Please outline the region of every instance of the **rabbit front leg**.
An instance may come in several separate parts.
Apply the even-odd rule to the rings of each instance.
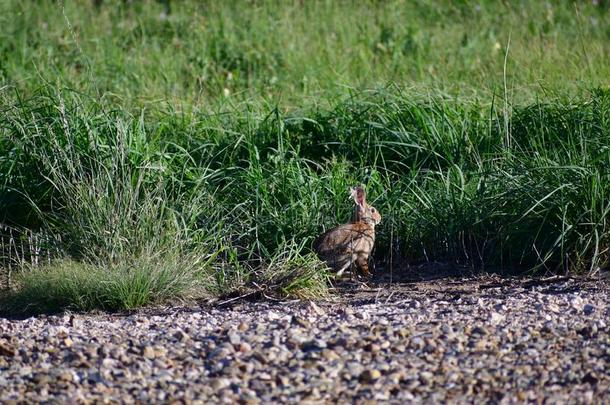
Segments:
[[[339,277],[341,277],[346,270],[351,267],[352,261],[348,259],[344,259],[344,260],[337,263],[338,264],[340,264],[334,268],[337,268],[338,270],[336,272],[336,276]]]

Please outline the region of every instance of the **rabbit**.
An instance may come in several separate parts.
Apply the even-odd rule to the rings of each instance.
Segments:
[[[314,248],[320,259],[324,261],[336,272],[338,277],[354,264],[366,278],[371,276],[369,269],[368,262],[375,240],[375,226],[381,222],[381,215],[375,208],[367,204],[365,192],[362,187],[350,188],[350,196],[356,204],[350,223],[340,225],[319,236],[314,243]]]

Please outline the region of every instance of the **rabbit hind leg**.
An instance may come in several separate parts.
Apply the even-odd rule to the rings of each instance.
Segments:
[[[370,273],[369,268],[368,257],[365,257],[361,256],[357,258],[356,263],[357,266],[363,276],[367,278],[371,278],[372,274]]]

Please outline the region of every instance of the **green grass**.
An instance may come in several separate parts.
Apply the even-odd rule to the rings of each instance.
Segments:
[[[364,184],[384,219],[378,230],[374,259],[380,269],[426,260],[448,261],[504,271],[593,273],[608,261],[610,94],[609,13],[604,4],[460,2],[249,2],[247,7],[211,2],[175,2],[168,18],[161,18],[162,6],[155,2],[107,2],[98,9],[87,2],[6,2],[0,6],[0,40],[0,221],[51,234],[61,240],[62,258],[44,267],[24,268],[3,301],[8,312],[106,309],[117,310],[211,296],[250,294],[315,298],[329,294],[330,277],[310,249],[316,235],[350,218],[349,186]]]
[[[210,1],[174,1],[170,16],[162,19],[163,6],[157,1],[126,2],[109,0],[100,8],[93,7],[88,0],[65,2],[4,0],[0,7],[0,81],[25,91],[36,89],[42,82],[57,83],[92,94],[106,103],[126,107],[145,107],[156,109],[166,101],[174,108],[213,111],[220,107],[246,101],[255,105],[271,101],[286,107],[301,107],[305,104],[326,103],[332,97],[342,97],[348,88],[363,89],[395,83],[401,87],[426,92],[435,89],[452,95],[477,96],[487,101],[495,94],[504,94],[505,85],[510,99],[519,102],[550,92],[572,93],[607,84],[610,71],[608,60],[610,36],[610,15],[607,3],[558,1],[541,2],[451,1],[288,1],[267,0],[247,1],[242,4]]]
[[[159,261],[145,261],[141,258],[133,263],[124,260],[115,266],[103,267],[80,262],[68,261],[60,261],[48,266],[26,270],[20,275],[19,282],[21,286],[17,293],[10,295],[5,302],[9,312],[24,313],[53,312],[62,309],[77,311],[88,311],[98,309],[114,311],[132,309],[147,305],[171,302],[187,301],[193,297],[200,297],[203,293],[197,289],[203,287],[190,267],[190,262],[171,260],[165,257]]]

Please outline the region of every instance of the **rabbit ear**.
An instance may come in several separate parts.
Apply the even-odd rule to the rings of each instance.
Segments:
[[[352,187],[354,188],[350,188],[350,194],[351,198],[353,198],[356,204],[363,207],[365,204],[365,192],[363,188],[361,187]]]

